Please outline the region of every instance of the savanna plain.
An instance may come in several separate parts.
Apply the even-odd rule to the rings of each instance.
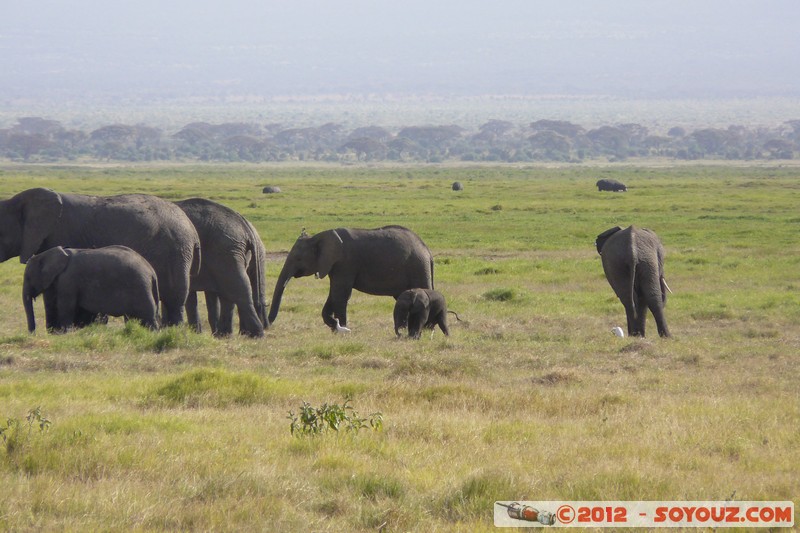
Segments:
[[[427,333],[418,341],[394,338],[392,319],[393,299],[354,293],[348,310],[350,335],[333,335],[319,317],[328,289],[328,280],[294,279],[287,288],[280,314],[263,339],[216,338],[181,327],[152,332],[118,320],[62,335],[27,334],[21,296],[22,266],[16,258],[0,264],[0,463],[0,530],[134,531],[491,531],[495,500],[791,500],[800,504],[800,166],[746,165],[627,165],[540,167],[141,166],[5,166],[0,173],[0,198],[37,186],[88,194],[150,193],[173,200],[203,196],[238,210],[256,226],[268,251],[268,299],[284,257],[303,228],[312,233],[335,227],[407,226],[419,234],[435,254],[435,284],[462,320],[451,319],[451,337]],[[665,313],[674,338],[659,339],[650,316],[647,339],[615,338],[610,329],[625,325],[624,311],[604,277],[593,239],[607,228],[632,224],[649,228],[659,234],[667,251],[665,274],[672,290]],[[381,428],[291,434],[289,412],[298,413],[303,404],[352,406],[352,419],[381,413]],[[626,182],[628,193],[598,193],[593,183],[604,176]],[[264,185],[279,185],[281,194],[262,195]],[[464,191],[451,191],[453,181],[463,182]]]

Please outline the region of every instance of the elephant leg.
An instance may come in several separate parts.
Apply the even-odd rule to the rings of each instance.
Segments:
[[[77,295],[70,291],[59,291],[57,296],[58,302],[58,319],[59,329],[63,331],[73,326],[75,321],[75,316],[77,308]]]
[[[352,293],[352,284],[348,285],[341,284],[336,287],[331,289],[331,307],[334,317],[338,319],[341,326],[347,326],[347,305]]]
[[[219,296],[219,307],[220,311],[218,320],[214,331],[214,335],[219,337],[232,335],[233,329],[233,318],[235,303],[224,296]]]
[[[624,304],[626,315],[628,335],[631,337],[637,336],[639,335],[638,330],[638,317],[634,310],[633,304],[629,303]]]
[[[638,312],[636,316],[636,333],[634,337],[645,337],[645,326],[647,326],[647,307],[640,305],[637,309]]]
[[[650,302],[649,308],[653,315],[656,323],[658,332],[660,337],[671,337],[666,321],[663,307],[660,302]]]
[[[204,291],[207,313],[207,317],[212,334],[213,334],[217,331],[220,313],[220,305],[219,298],[216,292],[210,291]]]
[[[330,295],[324,305],[321,313],[324,324],[334,331],[336,330],[336,324],[333,318],[333,306]]]
[[[173,326],[182,324],[184,321],[184,309],[188,296],[190,292],[188,282],[188,271],[186,274],[186,282],[180,279],[176,280],[171,276],[172,285],[168,291],[165,286],[162,290],[161,277],[159,274],[159,288],[161,292],[162,314],[163,321],[165,326]]]
[[[239,318],[239,330],[240,334],[258,338],[264,336],[264,325],[259,316],[258,312],[252,304],[236,305]]]
[[[631,336],[636,336],[645,337],[645,331],[647,315],[647,307],[645,304],[645,300],[638,295],[634,295],[636,310],[636,316],[634,320],[634,330]]]
[[[173,303],[162,302],[163,315],[165,318],[165,326],[171,326],[180,325],[184,320],[183,305],[177,305]]]
[[[165,318],[165,326],[171,326],[183,324],[184,318],[183,305],[179,305],[171,304],[164,303],[163,308],[163,314]]]
[[[253,337],[263,337],[264,333],[264,323],[261,319],[255,305],[253,298],[253,290],[244,265],[238,265],[237,274],[228,278],[226,285],[226,295],[230,295],[231,306],[235,303],[239,318],[239,333]]]
[[[80,307],[76,311],[73,327],[78,328],[82,328],[95,323],[107,323],[108,319],[107,315],[92,312]]]
[[[237,308],[239,320],[239,333],[254,337],[262,337],[264,333],[264,325],[255,306],[252,287],[247,273],[246,264],[241,257],[230,255],[218,256],[209,257],[208,262],[212,267],[216,285],[216,291],[222,302],[229,307],[227,314],[224,307],[221,311],[225,318],[220,315],[220,322],[214,330],[219,334],[225,335],[232,334],[233,328],[233,305]]]
[[[132,314],[130,318],[137,320],[145,327],[151,330],[157,330],[159,327],[159,323],[157,317],[151,312],[137,312],[134,316]],[[126,321],[129,319],[126,315]]]
[[[408,324],[408,337],[415,339],[419,339],[421,335],[421,331],[424,324],[419,313],[411,313],[409,317]]]
[[[447,313],[441,313],[437,319],[437,323],[439,327],[444,334],[444,335],[449,336],[449,330],[447,322]]]
[[[394,313],[394,330],[397,337],[401,337],[400,329],[406,328],[408,323],[408,313],[406,309],[396,306]]]
[[[202,329],[198,314],[198,306],[197,291],[190,291],[187,297],[185,306],[187,319],[188,324],[193,328],[195,332],[200,333]]]
[[[55,331],[61,329],[58,319],[57,298],[55,288],[51,287],[44,291],[43,296],[46,325],[46,330],[49,332]]]

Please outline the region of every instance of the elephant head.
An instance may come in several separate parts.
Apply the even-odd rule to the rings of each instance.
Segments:
[[[70,254],[60,246],[58,246],[30,258],[25,269],[23,284],[23,302],[27,318],[29,332],[35,331],[35,319],[33,307],[33,300],[50,287],[58,276],[67,268],[70,258]]]
[[[18,255],[21,263],[26,263],[30,257],[41,249],[45,244],[46,239],[53,233],[61,216],[63,205],[62,197],[57,193],[49,189],[36,188],[24,191],[9,199],[0,202],[0,263]]]
[[[301,235],[296,241],[288,255],[276,283],[270,308],[268,321],[271,325],[277,317],[284,289],[291,279],[313,275],[319,279],[324,279],[344,256],[343,242],[336,230],[327,230],[310,237],[303,231]]]
[[[608,239],[623,228],[617,226],[616,227],[609,229],[597,236],[595,244],[597,249],[598,253],[602,255],[602,249]]]

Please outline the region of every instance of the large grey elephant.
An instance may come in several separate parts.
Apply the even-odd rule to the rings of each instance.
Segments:
[[[400,294],[396,301],[393,313],[396,336],[400,337],[400,329],[407,328],[408,336],[414,339],[419,339],[424,328],[433,330],[437,324],[445,335],[449,337],[449,330],[447,322],[447,307],[445,297],[437,290],[415,288],[407,290]]]
[[[49,306],[57,312],[56,322],[48,325],[48,329],[64,330],[74,325],[80,313],[90,313],[139,319],[145,326],[155,329],[159,326],[158,310],[159,294],[157,276],[152,266],[140,255],[128,247],[115,245],[94,249],[75,249],[58,246],[31,257],[26,264],[23,282],[23,302],[26,313],[29,331],[34,332],[36,327],[33,305],[33,300],[45,291],[49,292]]]
[[[606,278],[626,310],[628,332],[630,336],[645,336],[645,327],[647,308],[651,311],[655,319],[659,335],[663,337],[669,337],[670,333],[667,326],[664,310],[669,289],[665,279],[663,266],[665,254],[663,246],[657,235],[652,231],[631,226],[625,229],[616,226],[597,236],[596,247],[601,257]]]
[[[347,304],[354,289],[368,294],[397,297],[404,291],[411,288],[433,288],[434,271],[432,254],[421,238],[409,229],[399,226],[387,226],[376,229],[356,229],[340,228],[324,231],[312,236],[301,234],[288,254],[275,286],[268,319],[272,324],[277,316],[285,287],[292,278],[314,275],[318,278],[330,277],[330,289],[328,298],[322,310],[322,318],[327,326],[335,331],[337,318],[342,327],[347,324]]]
[[[189,290],[189,274],[197,274],[200,266],[200,241],[196,230],[182,210],[172,203],[151,195],[131,194],[105,197],[58,193],[49,189],[37,188],[24,191],[6,200],[0,201],[0,262],[19,256],[20,262],[25,263],[35,254],[56,246],[79,248],[97,248],[110,245],[125,245],[139,253],[152,265],[158,276],[161,301],[163,305],[163,321],[165,325],[174,325],[183,322],[183,310]]]
[[[265,269],[266,253],[258,231],[241,214],[221,204],[201,198],[192,198],[175,202],[186,214],[195,226],[200,239],[202,254],[200,273],[191,278],[190,291],[186,306],[188,322],[200,331],[197,309],[196,291],[205,291],[209,322],[213,335],[218,336],[231,335],[233,327],[233,305],[238,308],[240,333],[255,337],[262,337],[268,324],[266,315],[265,284]]]

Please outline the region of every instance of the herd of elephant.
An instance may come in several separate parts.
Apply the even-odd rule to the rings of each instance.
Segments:
[[[62,193],[35,187],[0,202],[0,263],[16,256],[26,265],[22,290],[29,331],[36,331],[33,300],[43,294],[47,331],[63,331],[115,316],[136,319],[151,328],[181,324],[185,320],[199,332],[197,292],[204,291],[210,328],[215,337],[232,334],[234,307],[238,313],[240,334],[262,338],[265,329],[276,320],[285,288],[292,278],[314,275],[330,279],[330,291],[321,312],[324,323],[335,332],[347,325],[347,304],[354,289],[371,295],[392,296],[396,300],[393,317],[397,336],[404,327],[411,338],[419,338],[422,329],[439,327],[447,336],[447,307],[444,296],[434,289],[434,264],[432,252],[417,234],[399,225],[368,230],[342,228],[332,229],[309,236],[303,231],[288,254],[276,282],[268,313],[265,291],[265,248],[254,226],[239,213],[223,205],[200,197],[174,202],[144,194],[129,194],[104,197]],[[657,236],[647,229],[614,227],[598,236],[597,245],[607,279],[626,310],[629,336],[645,336],[645,311],[652,311],[660,336],[669,336],[663,310],[668,289],[663,274],[664,250]]]

